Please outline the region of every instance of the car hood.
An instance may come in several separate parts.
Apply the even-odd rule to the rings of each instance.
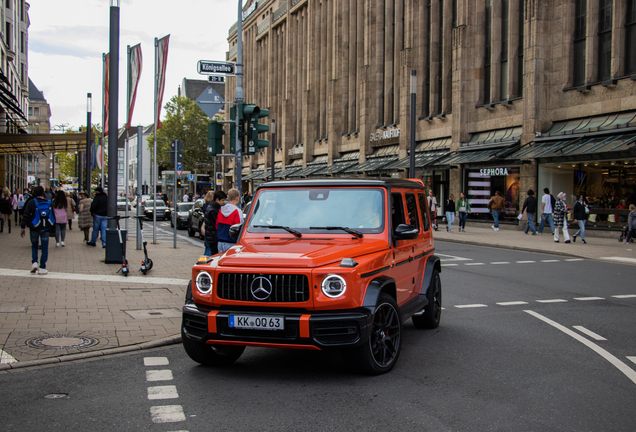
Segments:
[[[181,212],[177,212],[178,216],[183,217],[188,217],[189,215],[189,211],[183,211]]]
[[[219,259],[219,266],[256,267],[282,267],[313,268],[339,262],[344,258],[353,258],[389,248],[388,241],[363,237],[362,239],[341,238],[331,239],[310,238],[270,240],[260,240],[247,243],[241,242],[230,249]]]

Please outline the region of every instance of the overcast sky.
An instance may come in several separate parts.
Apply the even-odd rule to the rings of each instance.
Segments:
[[[28,0],[30,21],[28,55],[28,75],[51,105],[51,126],[66,124],[74,130],[86,124],[86,94],[92,92],[93,102],[92,123],[102,124],[102,53],[109,52],[110,0]],[[197,73],[197,60],[225,60],[225,54],[228,49],[227,37],[229,28],[237,21],[238,0],[120,0],[120,25],[119,126],[123,126],[126,120],[126,48],[141,42],[143,57],[143,66],[132,122],[133,126],[138,124],[147,125],[153,122],[154,39],[170,34],[166,81],[163,105],[176,94],[183,78],[207,79]],[[160,117],[165,119],[165,109]]]

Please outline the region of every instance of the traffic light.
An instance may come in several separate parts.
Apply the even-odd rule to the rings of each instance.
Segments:
[[[209,156],[214,156],[218,154],[223,154],[223,150],[224,148],[223,144],[222,139],[224,132],[223,125],[216,121],[210,121],[208,124],[207,148]]]
[[[248,148],[246,153],[251,154],[255,153],[258,149],[268,147],[269,145],[269,140],[258,139],[258,135],[269,131],[269,125],[259,123],[259,118],[264,118],[269,116],[269,110],[265,109],[259,109],[257,115],[250,117],[248,128]]]
[[[177,182],[177,187],[181,187],[181,179],[178,179]]]

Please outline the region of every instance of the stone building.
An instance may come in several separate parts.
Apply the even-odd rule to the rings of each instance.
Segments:
[[[276,143],[260,153],[244,157],[244,190],[269,179],[270,151],[274,151],[277,177],[288,178],[329,176],[408,177],[411,115],[411,74],[414,70],[416,177],[423,179],[443,203],[450,193],[466,192],[473,208],[472,220],[488,221],[487,203],[497,189],[507,198],[504,219],[514,224],[528,189],[567,193],[570,205],[573,195],[583,193],[595,208],[614,207],[623,199],[636,204],[636,0],[279,0],[247,1],[243,14],[244,100],[268,109],[277,126]],[[230,27],[228,61],[237,60],[237,24]],[[226,90],[229,100],[235,95],[236,78],[229,78]],[[613,217],[599,211],[598,222],[613,227]],[[226,160],[225,173],[233,173],[233,161]]]

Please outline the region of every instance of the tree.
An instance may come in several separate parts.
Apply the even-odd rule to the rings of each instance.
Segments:
[[[68,153],[57,153],[55,154],[59,167],[59,181],[69,182],[74,177],[79,177],[76,168],[75,157],[76,155],[73,151]],[[91,176],[92,184],[99,184],[101,177],[101,169],[96,166],[92,171]],[[101,130],[99,126],[94,126],[93,129],[95,136],[96,143],[98,143],[101,135]],[[104,169],[107,173],[107,158],[104,158]],[[85,127],[80,127],[79,132],[85,131]],[[67,130],[66,133],[78,133],[71,130]],[[85,172],[83,172],[83,177],[82,182],[84,182],[85,176]],[[84,161],[82,160],[82,166],[84,166]]]
[[[183,161],[182,165],[184,170],[204,172],[209,171],[213,165],[214,158],[207,155],[207,127],[209,120],[205,113],[192,100],[185,97],[175,96],[165,105],[166,118],[163,122],[163,126],[157,131],[157,164],[164,169],[173,169],[170,159],[170,144],[175,138],[183,142]],[[152,149],[154,138],[154,133],[148,137],[148,146]]]

